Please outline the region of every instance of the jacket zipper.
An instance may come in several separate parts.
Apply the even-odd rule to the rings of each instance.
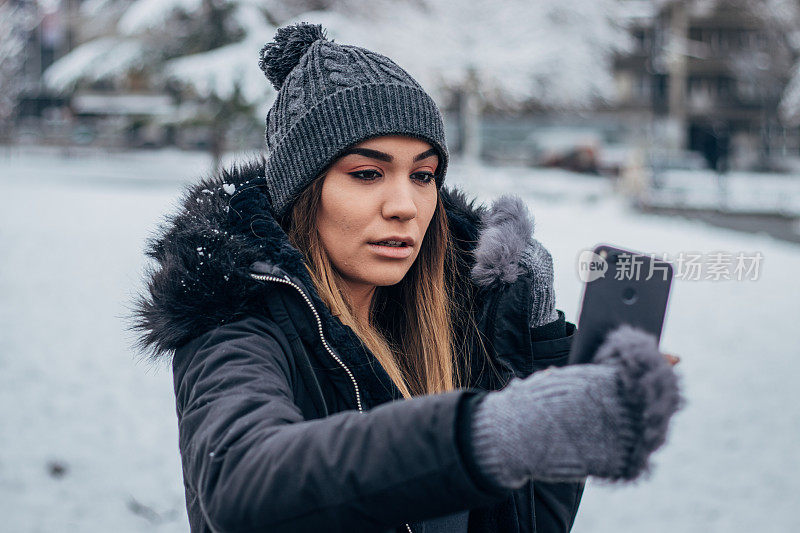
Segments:
[[[330,347],[323,333],[322,321],[316,309],[310,299],[301,288],[286,276],[282,278],[275,276],[250,273],[250,276],[257,280],[279,282],[294,287],[301,295],[306,303],[313,313],[316,320],[319,335],[326,350],[345,371],[352,382],[355,393],[358,411],[363,413],[363,408],[359,388],[355,378],[351,371]]]
[[[250,273],[252,278],[262,281],[271,281],[285,284],[291,286],[297,290],[313,313],[317,324],[319,336],[324,346],[328,352],[345,371],[350,378],[355,392],[358,411],[363,413],[363,409],[358,385],[354,376],[350,370],[338,356],[333,352],[324,336],[321,318],[310,299],[301,288],[286,276],[282,278],[274,276]],[[405,525],[408,533],[414,533],[407,522]]]

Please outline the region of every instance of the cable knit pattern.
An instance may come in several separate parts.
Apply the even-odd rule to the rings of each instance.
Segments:
[[[521,258],[521,262],[526,268],[534,273],[531,291],[533,298],[533,303],[530,320],[531,327],[538,327],[558,319],[558,314],[555,306],[554,277],[554,272],[552,256],[546,248],[536,239],[531,239]]]

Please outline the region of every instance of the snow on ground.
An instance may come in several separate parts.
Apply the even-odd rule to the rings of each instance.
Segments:
[[[144,240],[165,213],[174,208],[181,184],[206,171],[206,156],[174,152],[146,152],[64,159],[50,151],[0,152],[0,182],[5,196],[0,216],[0,417],[0,514],[4,519],[3,530],[18,532],[82,531],[187,532],[170,372],[167,366],[152,366],[136,358],[123,320],[132,296],[141,288]],[[523,195],[535,216],[536,235],[554,255],[558,304],[574,322],[582,290],[574,267],[578,252],[601,241],[649,252],[761,252],[764,256],[758,281],[675,281],[661,349],[683,356],[679,367],[688,404],[675,418],[667,445],[655,454],[652,478],[630,486],[613,487],[590,481],[573,531],[598,533],[628,531],[665,532],[800,531],[800,518],[793,507],[800,492],[800,404],[793,393],[800,368],[800,350],[794,334],[798,317],[800,247],[766,237],[708,227],[698,222],[636,214],[612,194],[603,179],[518,168],[467,168],[455,163],[447,177],[487,201],[505,192]],[[55,464],[66,468],[62,476],[51,475]]]
[[[650,191],[646,199],[647,204],[658,207],[675,207],[699,209],[716,209],[727,212],[780,214],[800,217],[800,174],[772,174],[749,172],[732,172],[719,176],[714,171],[682,170],[664,171],[659,177],[661,188]]]

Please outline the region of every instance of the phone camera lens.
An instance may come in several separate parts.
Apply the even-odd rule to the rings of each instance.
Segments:
[[[626,287],[622,293],[622,299],[625,304],[631,305],[637,301],[638,297],[636,290],[632,287]]]

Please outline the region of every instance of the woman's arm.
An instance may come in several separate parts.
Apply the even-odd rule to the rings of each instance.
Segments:
[[[268,323],[252,317],[217,328],[176,351],[173,366],[182,459],[187,484],[197,493],[205,518],[216,531],[330,531],[377,530],[492,503],[508,496],[508,491],[487,491],[476,485],[466,471],[456,439],[456,420],[460,405],[477,392],[460,391],[383,404],[365,413],[349,411],[314,420],[305,420],[294,401],[291,352],[286,341],[270,331]]]
[[[549,366],[565,366],[576,329],[575,324],[566,321],[564,313],[555,307],[556,301],[553,285],[554,273],[552,255],[534,236],[534,223],[524,203],[517,197],[499,198],[484,216],[484,225],[491,228],[479,241],[476,251],[476,265],[473,270],[480,285],[484,287],[483,299],[484,305],[479,317],[482,330],[489,338],[493,357],[507,373],[507,377],[524,378]],[[569,531],[575,518],[585,486],[585,482],[551,483],[538,480],[533,482],[534,506],[537,528],[540,533]],[[461,438],[468,442],[471,438],[464,429]],[[477,403],[472,400],[466,410],[470,410]],[[474,464],[469,464],[470,471],[476,471]],[[495,382],[490,388],[498,388]]]
[[[564,313],[559,310],[557,320],[545,325],[529,330],[530,351],[521,353],[508,350],[500,355],[516,376],[525,377],[551,366],[560,367],[566,365],[570,348],[576,329],[574,324],[566,321]],[[533,505],[538,533],[558,533],[570,531],[575,520],[586,482],[549,482],[538,480],[531,482],[533,493]],[[480,397],[476,395],[464,403],[459,426],[459,434],[465,454],[468,470],[479,485],[487,490],[493,485],[480,471],[474,460],[474,453],[471,449],[472,439],[468,422]],[[522,335],[512,336],[508,330],[508,339],[514,339],[516,346],[524,346],[526,341],[521,339]],[[513,306],[506,307],[501,304],[500,309],[506,314],[512,312]],[[523,320],[526,311],[517,309],[518,320]],[[531,489],[523,487],[520,491],[526,491]]]
[[[537,533],[558,533],[570,531],[576,517],[585,486],[585,480],[580,482],[547,482],[538,480],[533,482],[534,498],[534,508]],[[575,325],[566,321],[564,313],[558,309],[558,317],[557,321],[531,329],[534,372],[552,366],[560,367],[566,365],[571,345],[576,329]]]

